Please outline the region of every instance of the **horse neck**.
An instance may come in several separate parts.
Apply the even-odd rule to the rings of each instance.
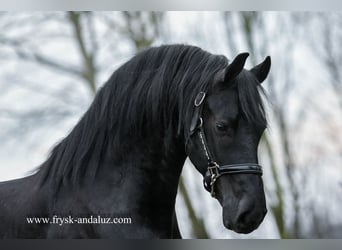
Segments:
[[[128,144],[129,139],[120,143],[116,143],[117,146],[109,150],[107,164],[100,168],[99,181],[104,183],[103,178],[111,181],[105,181],[105,183],[118,183],[114,186],[106,189],[111,192],[110,197],[116,197],[113,201],[116,210],[136,214],[143,218],[156,227],[169,227],[174,209],[178,183],[181,172],[186,156],[184,149],[184,143],[170,134],[163,136],[151,135],[147,135],[141,140],[135,140]],[[119,200],[120,205],[117,204]]]
[[[137,183],[130,183],[134,186],[136,186],[143,196],[145,192],[149,197],[153,197],[155,200],[162,198],[163,201],[170,199],[173,203],[176,196],[179,178],[186,156],[184,150],[184,145],[182,142],[171,136],[165,136],[147,135],[146,137],[140,140],[124,146],[120,145],[120,149],[113,159],[119,160],[113,164],[118,165],[126,177],[137,181]]]

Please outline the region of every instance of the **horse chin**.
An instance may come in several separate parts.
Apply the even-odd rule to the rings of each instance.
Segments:
[[[235,225],[237,224],[232,224],[225,222],[225,220],[224,219],[224,224],[225,228],[226,228],[240,234],[248,234],[252,232],[258,228],[260,224],[247,224],[243,225],[241,224]]]
[[[248,226],[250,225],[244,226],[240,226],[242,225],[236,226],[230,226],[228,227],[225,225],[226,228],[240,234],[248,234],[252,232],[257,229],[259,225],[255,226]]]

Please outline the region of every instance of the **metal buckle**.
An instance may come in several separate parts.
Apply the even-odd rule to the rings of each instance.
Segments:
[[[206,93],[201,91],[196,97],[194,103],[195,106],[197,107],[201,105],[202,104],[204,99],[205,99]]]
[[[208,170],[211,176],[218,176],[219,174],[219,165],[215,162],[211,162],[210,164],[209,162],[208,169]]]
[[[215,197],[214,186],[216,181],[220,175],[219,170],[219,165],[215,162],[210,162],[208,165],[208,172],[209,170],[211,180],[210,181],[210,192],[212,197]]]

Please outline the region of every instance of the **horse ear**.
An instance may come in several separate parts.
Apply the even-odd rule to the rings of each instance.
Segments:
[[[242,53],[238,55],[237,55],[230,65],[229,64],[225,71],[224,76],[224,82],[228,82],[234,79],[242,71],[247,58],[249,55],[249,53]]]
[[[253,68],[250,71],[256,76],[257,80],[261,83],[265,80],[270,70],[271,64],[271,60],[270,56],[267,56],[263,62],[257,65]]]

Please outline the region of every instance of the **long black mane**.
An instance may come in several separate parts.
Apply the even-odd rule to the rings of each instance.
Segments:
[[[98,92],[91,106],[67,137],[60,142],[52,151],[46,162],[40,167],[41,179],[41,184],[50,181],[54,182],[54,187],[58,188],[61,184],[65,185],[70,184],[75,185],[87,180],[85,176],[94,178],[108,150],[113,153],[113,157],[117,162],[134,144],[144,140],[149,143],[150,138],[165,138],[173,136],[183,139],[187,137],[193,110],[193,101],[199,91],[207,91],[216,74],[221,70],[227,67],[228,61],[224,56],[211,54],[197,47],[182,45],[171,45],[147,49],[134,57],[115,71],[108,81]],[[264,113],[262,103],[257,88],[250,85],[250,79],[245,79],[245,83],[238,87],[241,105],[243,111],[249,119],[256,121],[264,120]],[[240,77],[252,77],[248,75]]]

